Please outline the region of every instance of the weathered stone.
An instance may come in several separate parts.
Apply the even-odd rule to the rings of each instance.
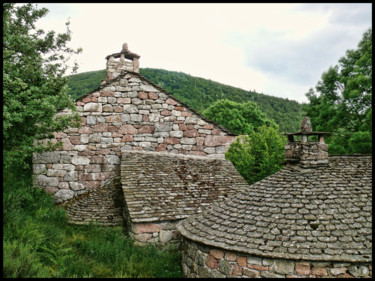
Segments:
[[[211,268],[216,269],[218,268],[218,264],[217,260],[211,255],[208,255],[205,262],[206,265]]]
[[[86,157],[82,156],[73,156],[72,161],[71,159],[72,163],[72,164],[77,165],[86,165],[90,163],[90,159]]]
[[[329,270],[330,274],[336,276],[336,275],[345,274],[347,270],[347,268],[345,267],[341,268],[330,268]]]
[[[236,261],[237,261],[238,265],[242,267],[246,267],[247,263],[246,257],[238,257]]]
[[[297,262],[295,266],[295,270],[297,275],[310,275],[310,264],[308,263],[303,263]]]
[[[313,267],[311,270],[311,274],[314,275],[322,276],[326,276],[328,275],[327,271],[325,267]]]
[[[369,272],[369,270],[368,266],[362,265],[356,265],[354,264],[348,267],[348,269],[349,273],[354,276],[357,277],[361,277],[368,276]]]
[[[161,226],[157,224],[147,223],[145,224],[136,224],[134,227],[134,232],[135,234],[146,233],[150,233],[159,232],[162,228]]]
[[[34,175],[38,175],[46,172],[46,165],[44,164],[34,164],[33,167],[33,173]]]
[[[120,164],[120,158],[116,155],[106,155],[108,165],[109,164],[113,164],[111,165]]]
[[[47,176],[58,177],[63,177],[65,175],[66,171],[64,170],[60,170],[48,169],[47,174]]]
[[[210,255],[211,255],[215,258],[219,260],[223,258],[224,256],[224,252],[220,250],[216,249],[212,249],[214,250],[210,250]]]
[[[218,271],[217,269],[212,269],[211,272],[212,277],[215,278],[226,278],[226,276]]]
[[[65,174],[64,179],[64,181],[77,181],[78,179],[78,172],[76,171],[69,171]]]
[[[293,261],[285,260],[278,260],[278,259],[274,261],[274,262],[270,267],[270,272],[275,272],[281,274],[293,274],[294,270],[294,263]]]
[[[59,182],[55,177],[48,177],[44,175],[38,175],[36,178],[36,184],[43,187],[50,186],[58,186]]]
[[[237,255],[235,253],[231,252],[226,252],[225,257],[226,260],[231,261],[236,261],[237,257]]]
[[[172,131],[173,127],[173,123],[171,122],[165,122],[161,123],[156,123],[155,126],[155,131],[158,132],[167,132]]]
[[[124,112],[127,113],[137,113],[138,111],[138,107],[136,105],[130,104],[126,104],[122,107],[124,108]]]
[[[100,103],[96,103],[90,102],[86,104],[85,104],[83,108],[83,111],[90,112],[102,112],[102,104]]]
[[[229,145],[234,139],[234,137],[230,136],[217,136],[207,135],[205,139],[205,141],[204,145],[207,146],[212,146],[210,147],[217,146],[226,144]]]
[[[196,143],[196,142],[195,138],[187,138],[183,137],[185,138],[181,138],[180,142],[181,144],[185,144],[192,145]]]
[[[257,257],[253,256],[247,256],[247,263],[253,265],[262,265],[262,258]]]
[[[143,242],[145,242],[151,238],[152,238],[152,234],[148,233],[141,233],[143,234],[138,234],[134,235],[134,237],[133,238],[138,241]]]
[[[58,203],[63,202],[72,198],[73,198],[74,194],[74,191],[65,189],[62,189],[58,191],[53,196],[56,203]]]
[[[260,274],[260,272],[252,269],[244,268],[243,269],[243,274],[251,278],[258,278]]]
[[[82,183],[74,182],[69,182],[69,185],[72,190],[81,190],[85,188],[83,184]]]
[[[231,272],[231,267],[228,261],[223,260],[219,260],[218,263],[218,267],[219,271],[226,275],[227,277]]]
[[[128,134],[132,135],[137,133],[139,131],[132,125],[124,125],[119,129],[118,133],[124,134]]]

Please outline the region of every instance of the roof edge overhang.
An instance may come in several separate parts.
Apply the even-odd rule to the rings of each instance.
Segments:
[[[358,255],[352,256],[340,254],[341,255],[319,255],[301,254],[279,253],[275,252],[271,253],[264,253],[259,250],[254,250],[242,247],[234,246],[230,246],[224,243],[215,242],[209,239],[203,238],[190,233],[184,228],[182,224],[184,222],[179,222],[177,225],[177,229],[184,237],[207,246],[215,247],[230,251],[234,251],[242,253],[248,255],[252,255],[259,256],[265,258],[285,259],[292,260],[326,261],[337,262],[366,262],[372,263],[372,256],[368,255]],[[189,219],[196,216],[191,216],[187,219]]]

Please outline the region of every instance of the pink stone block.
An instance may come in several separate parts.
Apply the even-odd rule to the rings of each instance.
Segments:
[[[199,135],[198,131],[195,129],[190,129],[192,130],[188,130],[184,131],[183,136],[186,137],[198,137]]]
[[[310,265],[309,263],[305,264],[307,263],[296,263],[295,270],[297,275],[309,275],[310,273]]]
[[[205,137],[205,141],[204,145],[209,147],[213,147],[217,146],[224,145],[232,143],[235,137],[233,136],[220,136],[214,135],[216,136],[208,135]]]
[[[157,94],[153,92],[149,92],[148,94],[149,98],[155,100],[159,98]]]
[[[212,255],[208,255],[206,259],[206,260],[205,264],[209,267],[215,269],[219,268],[218,267],[218,262]]]
[[[135,224],[134,228],[134,232],[135,234],[148,233],[161,232],[159,231],[163,228],[160,225],[156,224],[149,223],[146,223],[142,224]]]
[[[246,257],[238,257],[237,260],[238,265],[242,267],[246,267],[247,263],[247,261]]]
[[[139,92],[138,94],[140,99],[147,99],[148,98],[148,94],[145,92]]]
[[[124,125],[119,129],[118,133],[125,134],[129,134],[133,135],[137,133],[138,131],[135,127],[129,124],[128,125]]]
[[[232,275],[241,276],[242,274],[242,267],[238,266],[239,265],[234,265],[232,272]]]
[[[138,132],[140,134],[149,133],[153,133],[154,131],[154,129],[155,127],[151,125],[145,125],[141,127]]]
[[[314,275],[323,276],[327,276],[328,274],[326,268],[322,267],[313,267],[311,270],[311,274]]]
[[[177,103],[174,99],[170,98],[169,98],[164,102],[167,104],[173,105],[177,105]]]
[[[224,256],[224,252],[220,250],[214,249],[210,251],[210,255],[211,255],[215,258],[219,260],[223,258]]]

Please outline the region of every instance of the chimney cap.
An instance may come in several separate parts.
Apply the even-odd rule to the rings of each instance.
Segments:
[[[328,132],[313,132],[312,129],[311,123],[309,117],[305,117],[307,116],[303,117],[301,124],[301,130],[300,132],[292,133],[285,133],[281,135],[285,135],[288,136],[299,135],[320,135],[331,134]]]
[[[122,49],[121,52],[117,53],[113,53],[113,54],[106,56],[107,61],[110,57],[119,58],[121,57],[121,54],[124,54],[125,58],[132,60],[135,58],[138,59],[141,57],[139,55],[128,50],[128,44],[126,42],[122,45]]]

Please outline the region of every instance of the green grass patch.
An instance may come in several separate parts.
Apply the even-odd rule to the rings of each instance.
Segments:
[[[3,170],[3,249],[3,277],[37,278],[58,277],[68,278],[81,277],[126,277],[137,278],[141,277],[156,278],[181,278],[181,257],[178,251],[164,251],[152,246],[142,247],[133,245],[132,239],[124,233],[122,227],[106,227],[95,225],[78,226],[69,224],[64,209],[54,205],[53,198],[42,190],[32,187],[31,175],[30,171],[18,173]]]

